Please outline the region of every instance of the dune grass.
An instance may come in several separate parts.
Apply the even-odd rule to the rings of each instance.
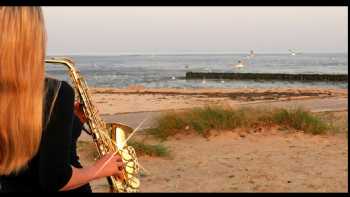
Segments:
[[[318,134],[323,134],[328,130],[330,129],[330,125],[325,122],[319,117],[309,112],[299,108],[300,109],[291,110],[281,109],[276,112],[272,115],[272,119],[275,123],[280,125],[284,125],[291,128],[304,131],[305,133]]]
[[[152,145],[137,141],[131,140],[128,143],[128,145],[133,147],[135,150],[138,156],[141,155],[147,155],[152,156],[165,157],[169,155],[169,151],[168,148],[160,144]],[[86,151],[84,152],[89,154],[87,156],[91,159],[98,158],[98,153],[96,148],[93,142],[89,141],[78,141],[77,146],[78,153],[79,152]]]
[[[273,124],[282,126],[287,128],[304,131],[305,133],[316,134],[325,134],[331,127],[323,120],[321,118],[310,112],[301,108],[293,109],[287,109],[249,108],[243,108],[233,109],[229,107],[217,106],[207,106],[202,108],[194,108],[180,112],[169,112],[157,119],[155,127],[147,130],[147,132],[162,140],[179,132],[189,132],[193,131],[201,135],[204,135],[212,129],[225,130],[239,128],[251,128],[258,125],[271,125]]]
[[[135,141],[129,141],[128,145],[132,146],[135,150],[138,156],[139,155],[146,155],[153,156],[164,157],[169,155],[169,150],[164,146],[160,144],[153,145],[147,144],[141,142]]]

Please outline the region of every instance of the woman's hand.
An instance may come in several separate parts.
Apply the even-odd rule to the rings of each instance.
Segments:
[[[75,100],[74,107],[74,113],[79,119],[82,124],[83,124],[87,121],[81,105],[80,102],[76,101]]]
[[[110,176],[114,176],[118,178],[119,179],[123,179],[124,175],[123,174],[123,164],[122,160],[120,156],[113,153],[109,153],[105,155],[94,164],[92,166],[81,168],[76,168],[72,166],[73,171],[72,176],[66,185],[59,190],[61,191],[65,191],[74,189],[93,180]]]
[[[95,174],[96,177],[99,178],[111,176],[115,176],[120,178],[118,179],[122,179],[123,175],[124,164],[123,163],[122,158],[118,155],[114,153],[109,153],[105,155],[94,164]]]

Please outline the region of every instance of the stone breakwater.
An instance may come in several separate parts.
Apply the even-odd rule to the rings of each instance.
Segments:
[[[344,82],[348,81],[348,75],[346,74],[293,74],[271,73],[225,73],[203,72],[187,72],[185,78],[188,79],[221,79],[244,80],[268,80],[291,81],[325,81]]]

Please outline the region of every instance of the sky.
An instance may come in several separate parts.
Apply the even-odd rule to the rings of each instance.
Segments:
[[[244,53],[252,50],[263,53],[287,53],[289,49],[296,49],[302,52],[348,52],[348,12],[347,7],[43,7],[45,21],[48,37],[48,54],[73,54],[98,55],[131,54],[190,53]]]

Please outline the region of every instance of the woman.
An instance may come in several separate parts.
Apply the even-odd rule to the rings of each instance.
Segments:
[[[114,175],[120,175],[123,163],[120,157],[112,153],[106,155],[92,165],[82,168],[76,155],[75,144],[80,134],[81,124],[85,121],[80,109],[74,107],[74,91],[68,83],[44,78],[44,65],[46,41],[44,22],[41,8],[35,7],[0,7],[0,142],[0,191],[91,191],[88,184],[92,180]]]

